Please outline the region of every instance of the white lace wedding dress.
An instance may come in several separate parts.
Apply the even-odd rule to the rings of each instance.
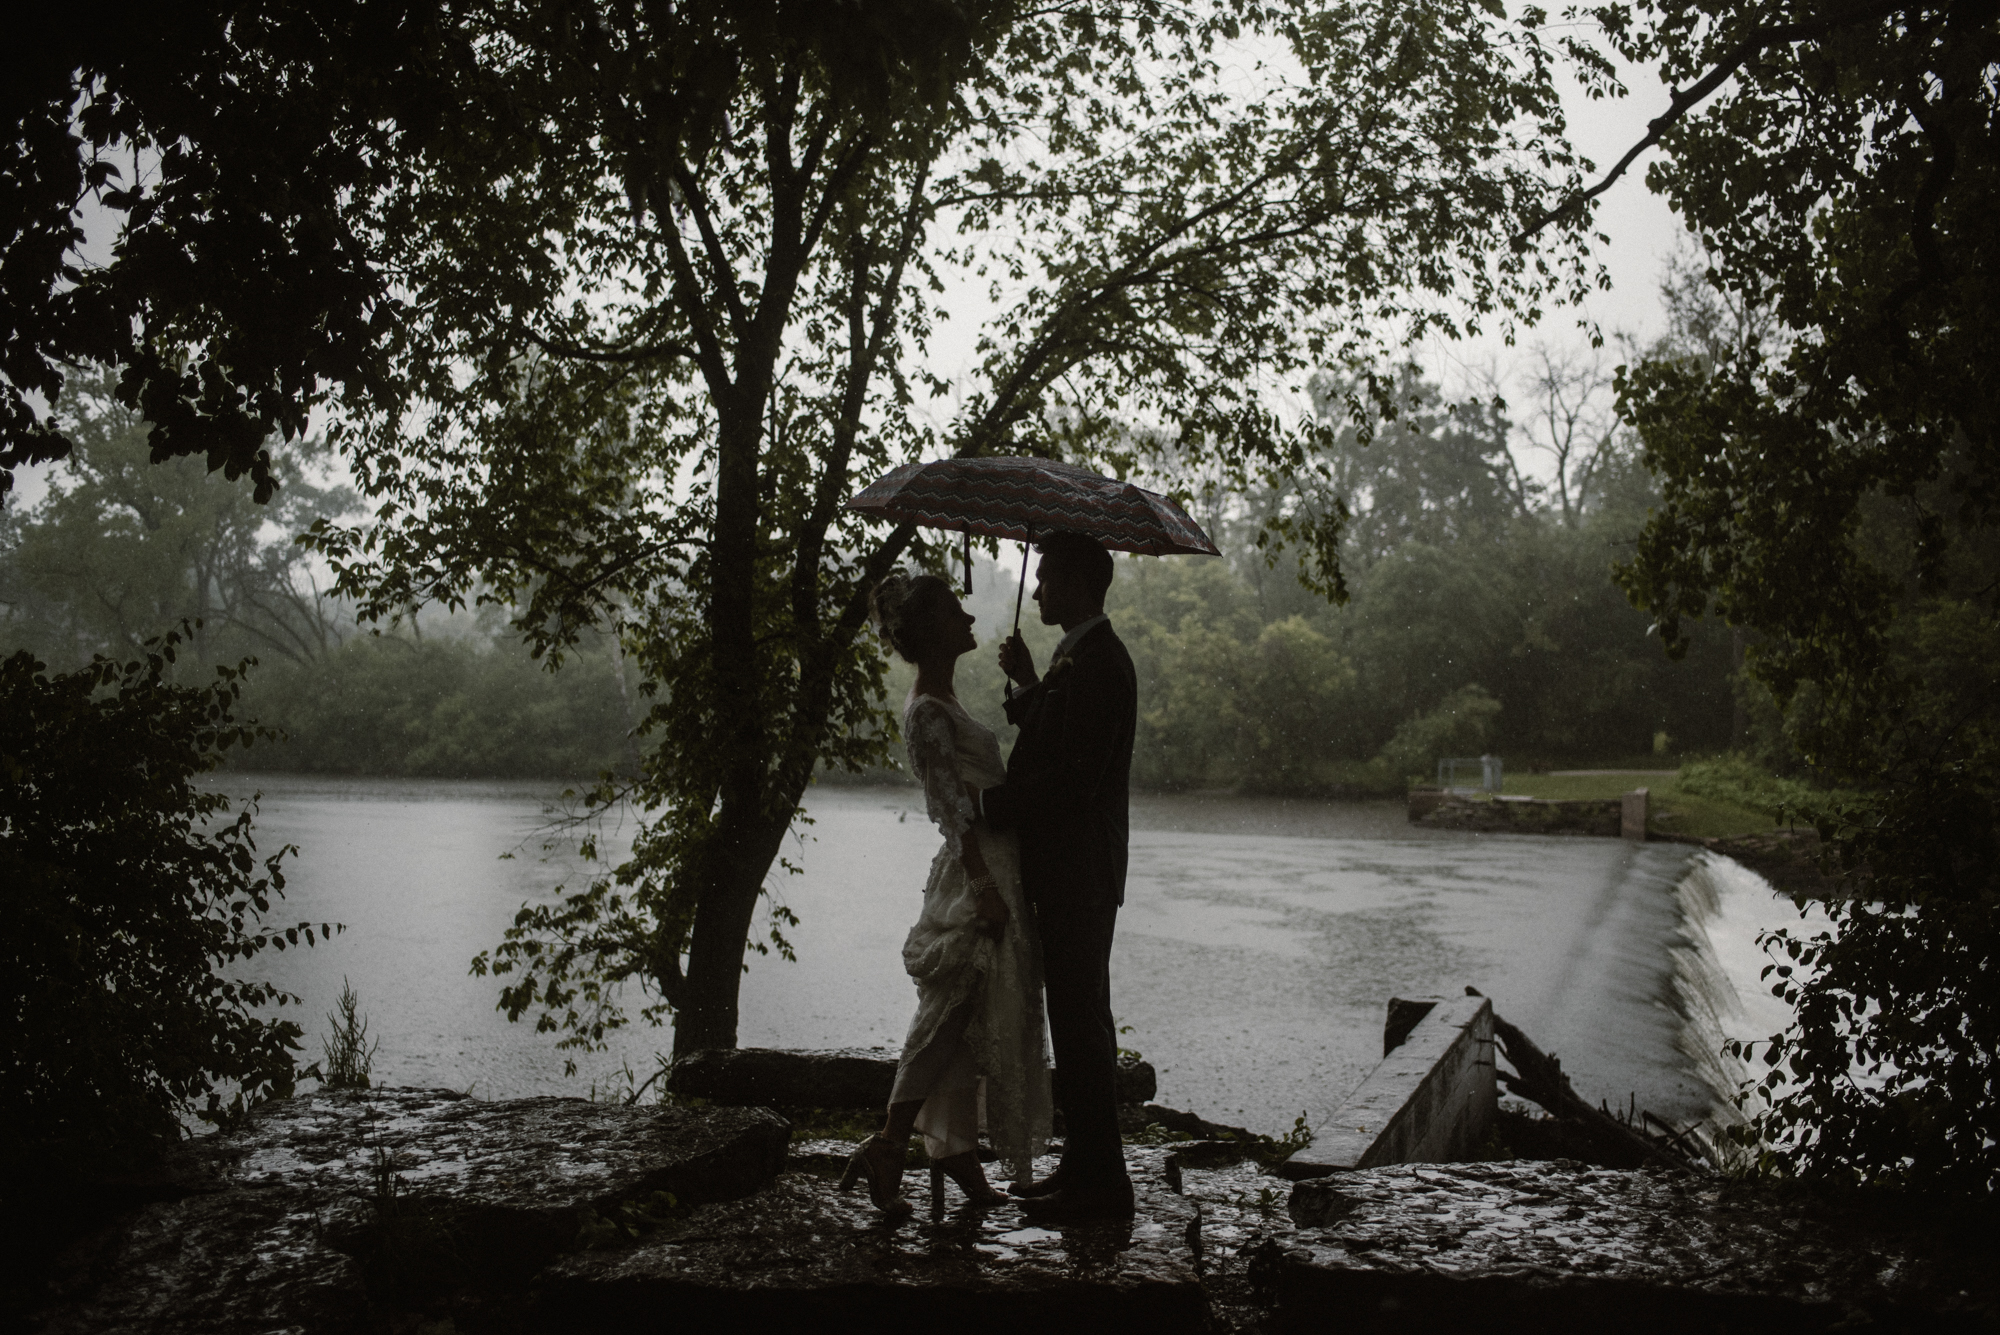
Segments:
[[[929,816],[946,837],[931,866],[921,915],[902,948],[905,967],[918,986],[918,1006],[901,1057],[891,1102],[925,1100],[916,1122],[931,1158],[944,1158],[975,1148],[982,1119],[993,1147],[1017,1180],[1027,1179],[1048,1135],[1052,1108],[1039,944],[1022,894],[1017,845],[1012,833],[995,833],[977,815],[964,783],[984,788],[1003,782],[1005,771],[997,738],[954,701],[912,693],[905,705],[903,727],[913,774],[923,786]],[[980,851],[1009,909],[1009,922],[998,940],[981,929],[974,914],[976,897],[960,860],[963,835],[974,829]]]

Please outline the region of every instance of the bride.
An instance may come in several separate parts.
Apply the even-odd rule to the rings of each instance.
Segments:
[[[842,1179],[843,1190],[865,1173],[874,1205],[890,1214],[907,1213],[912,1207],[899,1195],[904,1151],[913,1130],[922,1133],[931,1162],[934,1194],[947,1174],[976,1206],[1007,1199],[986,1183],[976,1148],[982,1120],[1002,1161],[1020,1181],[1032,1180],[1032,1160],[1043,1150],[1052,1114],[1039,945],[1023,900],[1015,838],[989,829],[966,791],[1000,784],[1006,774],[996,735],[969,716],[952,693],[956,660],[975,646],[972,623],[945,581],[935,576],[910,577],[896,571],[871,592],[872,619],[896,652],[919,669],[902,718],[912,771],[923,787],[929,816],[945,836],[925,886],[922,913],[903,945],[904,966],[916,983],[919,1003],[901,1056],[883,1130],[861,1143]]]

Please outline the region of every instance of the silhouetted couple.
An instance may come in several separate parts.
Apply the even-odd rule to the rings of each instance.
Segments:
[[[842,1185],[866,1175],[875,1205],[892,1214],[911,1210],[899,1192],[904,1148],[913,1130],[923,1134],[935,1173],[950,1176],[976,1205],[1008,1199],[986,1183],[977,1152],[982,1113],[993,1148],[1013,1172],[1012,1194],[1038,1220],[1061,1222],[1130,1215],[1133,1203],[1116,1120],[1116,1034],[1110,1006],[1108,964],[1127,866],[1129,772],[1136,717],[1136,682],[1131,660],[1101,610],[1114,571],[1109,553],[1087,537],[1056,533],[1041,541],[1035,598],[1042,621],[1065,629],[1044,677],[1018,634],[1002,644],[999,663],[1012,683],[1005,712],[1020,734],[1004,765],[996,735],[967,715],[952,690],[956,660],[976,645],[968,615],[943,579],[892,574],[871,595],[876,624],[898,653],[919,669],[902,718],[910,762],[945,842],[931,866],[922,913],[902,952],[920,994],[883,1129],[858,1149]],[[1043,992],[1065,1134],[1059,1167],[1037,1182],[1032,1167],[1050,1131],[1051,1088],[1044,1026]]]

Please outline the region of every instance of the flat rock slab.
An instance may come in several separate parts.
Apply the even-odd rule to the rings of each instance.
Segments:
[[[735,1048],[701,1050],[679,1059],[667,1080],[668,1091],[677,1097],[733,1106],[761,1106],[784,1109],[881,1109],[889,1102],[898,1066],[898,1051],[887,1049],[785,1049]],[[1157,1096],[1157,1076],[1151,1064],[1133,1055],[1119,1059],[1117,1078],[1119,1103],[1142,1104]]]
[[[879,1109],[887,1105],[897,1070],[897,1052],[887,1049],[833,1049],[825,1050],[740,1048],[697,1051],[680,1059],[668,1076],[667,1089],[677,1097],[699,1099],[722,1105],[749,1105],[802,1109]]]
[[[971,1211],[951,1186],[941,1218],[928,1209],[927,1176],[914,1170],[906,1177],[906,1192],[919,1207],[916,1217],[892,1224],[870,1206],[864,1189],[839,1194],[828,1170],[839,1157],[838,1146],[804,1145],[799,1161],[821,1171],[791,1171],[758,1196],[702,1208],[661,1228],[630,1249],[567,1255],[548,1268],[538,1281],[537,1308],[547,1329],[685,1330],[711,1320],[749,1329],[991,1332],[1144,1330],[1153,1335],[1209,1330],[1211,1314],[1187,1236],[1195,1208],[1169,1186],[1165,1150],[1134,1148],[1127,1155],[1138,1191],[1138,1212],[1129,1222],[1038,1228],[1014,1205]]]
[[[671,1106],[636,1107],[551,1097],[484,1102],[437,1090],[387,1089],[297,1097],[262,1107],[245,1130],[202,1149],[226,1187],[281,1187],[344,1196],[370,1195],[383,1165],[396,1176],[402,1195],[474,1209],[557,1217],[665,1190],[690,1203],[728,1199],[755,1191],[782,1169],[789,1141],[788,1124],[760,1109],[729,1108],[694,1111]]]
[[[1360,1331],[1742,1330],[1759,1332],[1820,1331],[1838,1326],[1896,1330],[1991,1330],[1996,1327],[1991,1259],[1977,1260],[1981,1243],[1955,1258],[1935,1251],[1936,1236],[1869,1228],[1864,1221],[1818,1215],[1774,1193],[1689,1175],[1598,1169],[1567,1162],[1392,1166],[1298,1184],[1289,1199],[1290,1230],[1273,1230],[1263,1259],[1282,1329]]]
[[[469,1286],[519,1287],[554,1256],[575,1244],[586,1223],[631,1201],[663,1209],[665,1192],[682,1206],[745,1196],[768,1184],[785,1163],[790,1126],[766,1109],[635,1108],[556,1098],[481,1103],[445,1090],[386,1089],[303,1096],[259,1108],[239,1133],[193,1142],[172,1166],[187,1195],[145,1208],[88,1242],[69,1261],[44,1327],[50,1331],[261,1332],[290,1328],[309,1333],[377,1329],[379,1308]]]
[[[150,1206],[66,1255],[54,1286],[54,1305],[31,1318],[30,1329],[53,1333],[143,1332],[149,1335],[261,1335],[283,1331],[333,1335],[376,1330],[368,1286],[358,1261],[328,1245],[313,1200],[299,1193],[272,1191],[201,1195]]]

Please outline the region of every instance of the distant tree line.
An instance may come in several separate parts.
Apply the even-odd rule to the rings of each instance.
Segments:
[[[1455,403],[1415,369],[1406,370],[1394,392],[1399,415],[1364,434],[1346,425],[1289,489],[1218,495],[1202,518],[1227,556],[1123,559],[1106,606],[1136,662],[1141,702],[1133,779],[1149,789],[1231,788],[1276,794],[1388,795],[1433,772],[1439,757],[1494,752],[1521,769],[1585,763],[1677,763],[1682,756],[1746,748],[1783,764],[1787,753],[1768,696],[1738,682],[1741,637],[1713,622],[1692,628],[1688,652],[1677,662],[1663,655],[1650,617],[1633,609],[1610,580],[1658,498],[1632,435],[1618,428],[1603,363],[1536,352],[1515,395]],[[1252,535],[1272,514],[1338,503],[1347,510],[1339,556],[1350,599],[1338,607],[1302,586],[1288,562],[1268,563]],[[983,572],[972,605],[984,647],[960,663],[957,692],[975,714],[1007,736],[991,646],[1011,625],[1013,589],[996,599]],[[1335,419],[1351,385],[1323,376],[1312,385],[1324,416]],[[1684,265],[1669,277],[1685,304],[1707,310]],[[1037,628],[1029,605],[1026,634],[1043,653],[1055,634]],[[910,674],[892,667],[891,694],[899,699]],[[1679,319],[1668,341],[1687,338],[1690,321]]]
[[[1277,492],[1219,497],[1206,518],[1229,555],[1124,562],[1110,605],[1143,679],[1134,779],[1147,788],[1233,787],[1272,793],[1390,793],[1443,756],[1497,750],[1519,766],[1725,749],[1733,739],[1728,635],[1705,626],[1690,659],[1670,663],[1608,578],[1612,559],[1643,523],[1652,485],[1608,424],[1604,381],[1545,359],[1523,405],[1530,416],[1558,380],[1598,417],[1591,446],[1554,469],[1524,469],[1517,455],[1559,426],[1546,417],[1517,424],[1494,402],[1448,405],[1436,386],[1409,370],[1397,390],[1402,412],[1365,442],[1351,426],[1335,437],[1321,468],[1349,509],[1341,555],[1352,601],[1336,608],[1263,559],[1251,536],[1265,513],[1329,499]],[[276,450],[280,500],[266,508],[192,459],[150,464],[143,421],[86,378],[71,409],[78,443],[38,504],[0,518],[0,634],[61,670],[124,653],[182,620],[200,623],[173,674],[190,683],[250,655],[260,660],[244,685],[241,712],[283,732],[282,740],[237,754],[238,765],[328,773],[452,777],[587,777],[634,763],[638,688],[608,637],[587,637],[564,653],[558,672],[532,657],[496,609],[364,633],[324,588],[292,534],[354,505],[346,488],[319,483],[313,446]],[[999,675],[985,649],[964,664],[961,691],[998,726]],[[1314,389],[1331,416],[1345,387],[1324,377]],[[1005,629],[996,615],[979,626],[989,641]]]
[[[533,657],[498,615],[425,618],[369,633],[358,628],[293,538],[317,519],[336,517],[356,505],[351,491],[320,479],[325,446],[313,441],[273,449],[271,466],[284,485],[269,505],[256,505],[249,491],[187,457],[151,463],[147,423],[113,396],[107,376],[97,373],[73,377],[66,402],[76,444],[35,505],[0,510],[0,650],[26,650],[56,671],[78,670],[98,654],[122,661],[142,650],[147,640],[186,623],[187,637],[165,678],[195,688],[213,680],[213,669],[254,657],[259,665],[242,680],[238,712],[281,730],[281,737],[228,757],[235,765],[271,770],[410,776],[589,778],[630,763],[637,687],[605,636],[585,636],[563,656],[561,673]]]
[[[1533,418],[1515,424],[1495,402],[1448,406],[1438,389],[1411,371],[1399,387],[1400,414],[1365,442],[1348,426],[1328,450],[1330,488],[1320,495],[1252,494],[1218,508],[1227,562],[1133,561],[1115,595],[1121,630],[1146,681],[1137,765],[1150,782],[1164,786],[1236,783],[1264,792],[1400,787],[1407,777],[1429,775],[1438,757],[1496,751],[1521,767],[1723,749],[1732,742],[1731,646],[1727,632],[1706,634],[1684,662],[1670,663],[1608,578],[1613,559],[1644,522],[1652,487],[1605,411],[1582,486],[1573,478],[1537,485],[1517,457],[1536,438]],[[1330,606],[1246,541],[1250,520],[1302,504],[1347,506],[1341,561],[1351,600]],[[1341,397],[1342,385],[1324,377],[1313,386],[1322,403]],[[1576,371],[1544,365],[1541,381]]]

